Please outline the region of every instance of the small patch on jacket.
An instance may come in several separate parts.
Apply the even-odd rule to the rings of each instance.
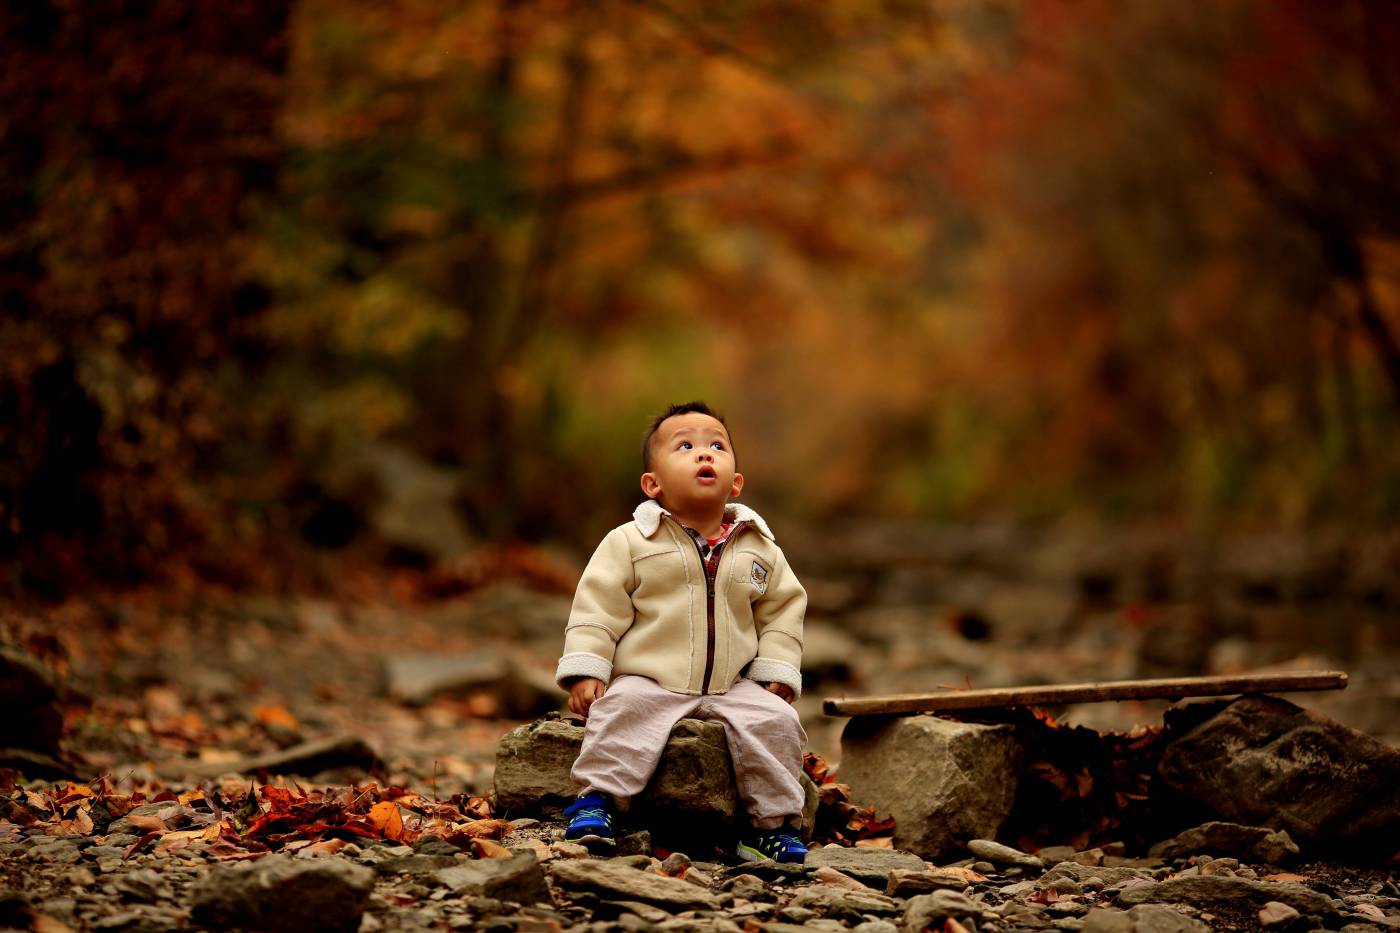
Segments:
[[[760,595],[765,594],[768,583],[768,571],[759,562],[755,560],[752,565],[751,574],[751,583]]]

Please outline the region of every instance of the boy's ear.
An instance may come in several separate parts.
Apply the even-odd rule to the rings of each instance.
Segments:
[[[649,498],[655,498],[660,491],[660,485],[652,472],[644,472],[640,478],[640,484],[643,492]]]
[[[736,472],[733,479],[730,494],[731,499],[739,496],[744,484],[744,478],[742,474]]]

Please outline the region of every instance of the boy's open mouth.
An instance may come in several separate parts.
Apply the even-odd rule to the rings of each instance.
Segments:
[[[707,466],[699,469],[696,475],[697,478],[703,479],[705,478],[712,479],[716,478],[716,474],[713,468]]]

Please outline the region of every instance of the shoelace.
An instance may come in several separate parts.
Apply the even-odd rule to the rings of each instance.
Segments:
[[[791,850],[801,846],[800,840],[795,834],[779,832],[760,836],[756,841],[759,848],[767,853],[775,854]]]

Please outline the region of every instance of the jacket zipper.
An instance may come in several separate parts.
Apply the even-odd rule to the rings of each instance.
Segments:
[[[713,550],[716,556],[714,573],[710,571],[698,541],[686,531],[686,535],[691,538],[699,557],[702,571],[706,581],[707,613],[706,663],[702,680],[702,695],[708,695],[711,691],[711,680],[714,666],[717,635],[715,617],[715,582],[723,549],[735,536],[746,522],[741,522],[732,529],[729,536]]]

